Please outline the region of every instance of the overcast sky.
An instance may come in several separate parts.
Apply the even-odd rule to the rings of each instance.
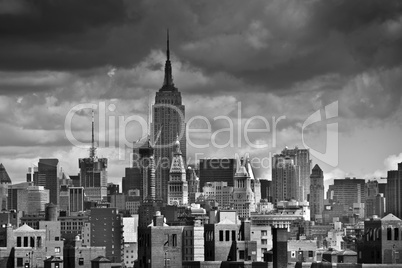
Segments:
[[[209,148],[199,149],[188,146],[188,156],[194,158],[194,153],[202,153],[204,157],[232,157],[235,152],[261,158],[280,151],[284,146],[304,148],[301,132],[303,123],[312,113],[338,100],[339,117],[330,120],[339,126],[339,163],[335,168],[313,157],[313,164],[318,163],[324,171],[326,180],[348,176],[367,178],[386,176],[386,169],[396,169],[396,163],[402,161],[402,110],[401,106],[402,64],[402,1],[283,1],[191,1],[51,0],[0,0],[0,162],[4,164],[13,182],[23,181],[28,168],[40,158],[58,158],[65,172],[72,175],[78,173],[78,158],[88,156],[88,150],[73,146],[65,135],[65,117],[75,105],[86,103],[114,105],[115,109],[107,110],[107,120],[115,120],[118,129],[118,116],[138,115],[146,119],[149,105],[162,84],[166,41],[166,29],[169,27],[174,83],[182,93],[187,122],[195,116],[205,116],[212,124],[212,133],[222,130],[214,136],[219,145],[229,141],[228,122],[222,119],[213,120],[217,116],[227,116],[234,121],[234,148],[218,149],[211,143],[212,134],[194,133],[189,136],[195,144],[210,144]],[[270,132],[250,134],[249,139],[253,144],[269,144],[268,148],[256,149],[246,144],[243,136],[239,142],[237,130],[252,116],[262,116],[270,122]],[[109,181],[119,183],[129,162],[118,158],[118,151],[110,141],[98,150],[98,155],[109,158]],[[325,153],[326,128],[327,121],[318,123],[303,130],[305,145]],[[73,117],[73,132],[78,141],[89,142],[91,138],[90,112],[87,108]],[[113,141],[118,135],[115,128],[107,123],[105,128],[99,129],[99,110],[96,110],[96,134]],[[127,125],[126,136],[131,142],[141,137],[138,123]],[[272,127],[272,118],[287,117],[278,122],[274,137]],[[250,125],[255,128],[265,127],[261,120],[256,120]],[[257,172],[260,177],[269,178],[269,171],[263,169]],[[241,125],[238,120],[238,104],[241,103]],[[194,121],[193,127],[203,127],[200,121]]]

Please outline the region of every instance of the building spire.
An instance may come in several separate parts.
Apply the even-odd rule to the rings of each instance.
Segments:
[[[95,153],[96,151],[94,139],[94,111],[92,108],[92,136],[91,143],[90,154],[90,158],[95,158]]]
[[[170,61],[170,54],[169,39],[169,29],[167,29],[167,60]]]
[[[167,58],[165,65],[165,72],[163,88],[164,87],[174,86],[172,73],[172,69],[170,59],[170,52],[169,35],[169,31],[167,28],[167,48],[166,52]]]

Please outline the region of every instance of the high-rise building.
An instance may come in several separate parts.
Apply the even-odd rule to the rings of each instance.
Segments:
[[[8,210],[14,210],[21,211],[26,213],[28,209],[27,207],[28,199],[28,187],[34,185],[30,182],[24,182],[17,184],[9,185],[8,190],[8,199],[7,204]]]
[[[139,190],[141,195],[142,193],[142,180],[141,171],[140,167],[128,167],[126,168],[125,169],[125,175],[122,179],[122,192],[127,195],[130,190]]]
[[[84,211],[84,188],[82,187],[69,187],[69,212],[77,212]]]
[[[282,151],[282,155],[286,156],[290,156],[294,161],[294,165],[296,166],[296,180],[298,184],[298,201],[307,201],[307,197],[309,193],[310,189],[310,183],[311,165],[310,154],[308,149],[299,149],[297,146],[293,149],[289,149],[286,147]]]
[[[11,184],[11,180],[5,168],[1,162],[0,164],[0,209],[7,209],[7,203],[8,189],[8,185]]]
[[[268,202],[272,202],[272,180],[266,180],[262,179],[260,180],[261,186],[261,197],[262,199],[266,199]]]
[[[154,215],[156,211],[159,211],[162,204],[161,200],[156,198],[156,191],[155,164],[153,144],[149,139],[141,146],[139,151],[140,155],[140,162],[141,176],[142,180],[141,186],[143,198],[140,207],[138,208],[139,220],[139,227],[145,227],[151,224]]]
[[[388,171],[387,177],[386,198],[386,213],[391,213],[395,215],[397,217],[402,218],[402,162],[398,164],[398,169],[396,170],[392,170]]]
[[[233,190],[233,200],[234,208],[237,212],[240,218],[249,218],[251,212],[256,212],[255,194],[252,190],[251,179],[250,175],[245,166],[246,162],[242,163],[235,174]]]
[[[42,186],[31,186],[26,189],[28,190],[27,197],[27,213],[31,215],[33,214],[37,214],[41,212],[45,211],[46,204],[48,204],[50,199],[50,190],[46,189]]]
[[[323,172],[317,163],[312,170],[312,174],[310,176],[310,200],[309,202],[310,206],[311,220],[315,222],[317,215],[322,215],[322,213],[324,209],[324,179]]]
[[[162,88],[156,93],[155,102],[153,106],[153,135],[155,143],[156,178],[156,197],[163,200],[164,203],[167,203],[168,195],[169,170],[173,151],[173,146],[176,140],[176,136],[179,135],[180,139],[181,150],[183,157],[185,163],[186,159],[186,144],[185,121],[185,107],[182,103],[182,99],[181,94],[175,86],[173,82],[172,70],[170,58],[169,43],[169,36],[167,42],[167,59],[165,65],[165,71],[164,80]]]
[[[220,209],[224,208],[226,209],[230,208],[233,202],[233,187],[231,187],[227,186],[227,182],[219,182],[213,181],[215,182],[208,182],[204,185],[202,194],[206,202],[207,201],[217,202],[219,206]]]
[[[336,203],[347,206],[349,208],[353,208],[353,203],[365,203],[365,179],[359,179],[346,177],[345,179],[335,179],[332,190],[333,190],[333,198]]]
[[[58,159],[39,159],[38,168],[38,181],[36,186],[43,186],[49,190],[49,201],[57,206],[59,203],[59,197],[60,183],[59,181],[60,177],[60,173],[58,165],[59,161]]]
[[[215,159],[200,159],[199,167],[200,177],[200,188],[204,187],[205,183],[209,182],[218,181],[222,181],[227,182],[227,186],[233,187],[234,178],[237,168],[237,163],[236,159],[231,159],[225,158],[219,159],[213,158]]]
[[[89,218],[89,228],[83,228],[83,236],[85,239],[88,235],[87,231],[89,232],[90,242],[89,246],[101,246],[106,247],[106,257],[113,263],[123,263],[123,250],[124,248],[122,216],[121,216],[116,208],[91,208],[91,214]]]
[[[107,195],[107,158],[98,158],[96,155],[96,151],[94,139],[94,115],[92,111],[92,145],[90,149],[90,154],[89,158],[85,158],[79,159],[80,176],[81,184],[80,186],[84,187],[85,195],[88,201],[102,201]]]
[[[298,169],[295,164],[294,159],[289,156],[279,155],[274,155],[272,159],[272,172],[273,194],[273,200],[275,203],[280,201],[284,201],[292,199],[299,200],[299,192],[298,174]]]
[[[180,148],[180,142],[177,137],[176,144],[175,142],[173,157],[171,165],[170,174],[170,179],[168,183],[168,204],[171,205],[179,205],[179,206],[188,204],[188,183],[186,179],[186,170],[185,165]]]

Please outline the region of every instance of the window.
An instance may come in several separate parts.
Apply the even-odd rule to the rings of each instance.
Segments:
[[[21,237],[17,237],[17,247],[21,247],[21,241],[22,241]]]
[[[219,241],[223,241],[223,230],[220,230],[219,233]]]
[[[169,246],[169,236],[167,233],[165,236],[165,241],[164,246]]]
[[[22,246],[27,247],[28,247],[28,237],[24,237],[24,245]]]
[[[22,267],[23,265],[23,258],[17,258],[17,267]]]
[[[387,229],[387,240],[392,240],[392,229],[393,228],[389,227]]]
[[[267,230],[262,230],[261,233],[262,236],[267,236]]]
[[[394,240],[399,240],[399,228],[394,228]]]
[[[308,257],[311,258],[313,257],[313,251],[308,251]]]
[[[226,230],[225,235],[226,241],[230,241],[230,231],[228,230]]]
[[[177,234],[173,234],[172,237],[172,245],[173,247],[177,247]]]
[[[261,242],[262,245],[267,245],[267,239],[262,239]]]
[[[60,253],[60,247],[55,247],[55,253]]]
[[[84,258],[79,258],[78,264],[81,266],[84,265]]]
[[[35,238],[34,237],[30,237],[30,247],[33,247],[31,248],[35,247]]]
[[[240,260],[244,260],[245,256],[245,251],[243,250],[239,250],[239,258]]]
[[[232,230],[232,241],[236,241],[236,231]]]

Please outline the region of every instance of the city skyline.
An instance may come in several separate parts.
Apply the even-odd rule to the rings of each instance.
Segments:
[[[232,118],[237,131],[239,102],[243,122],[255,116],[264,116],[271,124],[271,117],[287,117],[278,123],[276,146],[272,146],[272,132],[252,135],[251,142],[270,144],[266,149],[251,149],[243,138],[233,146],[222,149],[211,146],[205,149],[187,147],[187,156],[193,159],[196,152],[204,153],[204,157],[233,157],[234,152],[242,155],[247,152],[252,156],[262,158],[282,151],[285,146],[304,148],[301,137],[303,123],[310,115],[335,101],[339,103],[339,117],[334,120],[339,125],[339,165],[332,167],[312,157],[313,165],[318,164],[324,172],[325,181],[346,176],[362,178],[386,177],[386,170],[394,169],[402,159],[402,144],[397,142],[402,133],[401,92],[398,87],[402,76],[400,45],[402,24],[401,5],[391,1],[384,4],[377,1],[334,4],[330,2],[256,2],[251,5],[226,3],[206,4],[155,1],[153,5],[104,1],[97,12],[86,14],[82,11],[90,4],[85,1],[44,7],[30,5],[23,1],[11,3],[7,1],[1,3],[8,16],[0,14],[4,26],[0,30],[6,42],[1,44],[0,60],[0,120],[2,153],[0,159],[14,183],[25,181],[27,168],[42,158],[57,158],[61,167],[68,175],[78,175],[77,159],[87,157],[89,150],[75,147],[67,140],[64,126],[65,118],[71,108],[82,103],[105,104],[107,115],[115,117],[137,115],[146,119],[154,96],[163,84],[165,53],[165,30],[170,28],[171,56],[174,81],[181,93],[186,110],[186,121],[197,116],[205,116],[211,123],[213,133],[228,127],[223,120],[214,120],[218,115]],[[108,144],[108,148],[98,146],[98,156],[108,158],[108,181],[119,184],[130,161],[118,159],[118,149]],[[91,122],[90,111],[76,115],[73,126],[75,136],[90,145]],[[319,151],[325,150],[326,125],[323,121],[307,131],[306,144]],[[78,14],[72,23],[63,21],[63,10],[67,5]],[[128,140],[137,141],[142,135],[130,125],[127,130]],[[196,133],[190,136],[196,143],[203,144],[211,138]],[[61,16],[35,17],[36,12],[52,12]],[[32,22],[27,29],[18,23],[21,16]],[[217,135],[219,144],[226,144],[228,136]],[[258,172],[258,177],[270,176],[270,169]],[[235,18],[230,15],[239,8],[245,12]],[[107,17],[101,10],[113,10]],[[336,13],[343,13],[342,19],[337,19]],[[20,46],[14,46],[14,41],[22,41]],[[239,141],[236,130],[233,139]],[[103,132],[100,136],[111,138]]]

